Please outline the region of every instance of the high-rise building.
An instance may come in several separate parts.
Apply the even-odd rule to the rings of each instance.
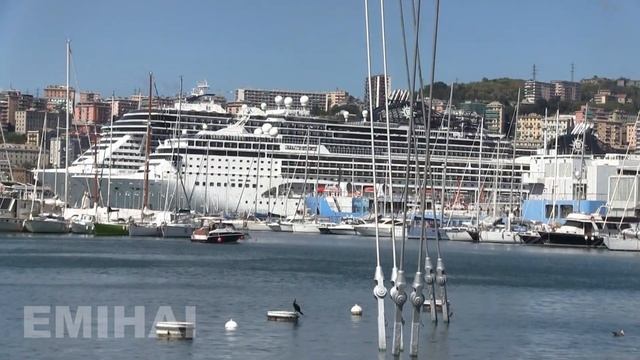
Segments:
[[[489,131],[500,134],[504,132],[504,105],[497,101],[494,101],[486,105],[485,114],[485,121],[484,119],[485,128]]]
[[[23,94],[19,91],[15,90],[9,90],[0,92],[0,123],[4,126],[10,125],[15,127],[15,111],[26,110],[32,107],[34,103],[34,96],[27,94]]]
[[[47,108],[50,110],[57,109],[64,110],[66,102],[66,85],[48,85],[44,90],[44,98],[47,99]],[[73,105],[75,101],[75,90],[71,86],[69,89],[69,98],[71,103],[67,107],[70,112],[73,108]]]
[[[59,123],[61,127],[64,119],[60,112],[51,112],[36,110],[23,110],[15,112],[15,132],[19,134],[26,134],[30,131],[42,131],[43,126],[46,114],[47,124],[46,129],[54,129]]]
[[[368,78],[365,79],[364,89],[364,99],[365,107],[368,107],[369,101],[369,83],[371,82],[372,99],[373,103],[373,108],[383,106],[387,95],[392,93],[391,86],[391,80],[388,75],[385,79],[384,75],[373,75],[370,79]]]
[[[535,101],[540,99],[549,100],[554,96],[554,87],[551,83],[547,83],[534,80],[527,80],[524,85],[524,98],[523,103],[535,103]]]
[[[556,96],[562,101],[579,101],[581,96],[580,89],[580,84],[576,82],[564,81],[559,80],[555,80],[550,82],[553,87],[555,97]]]
[[[75,106],[74,121],[75,124],[100,124],[108,122],[110,118],[111,114],[111,104],[103,102],[80,102]]]

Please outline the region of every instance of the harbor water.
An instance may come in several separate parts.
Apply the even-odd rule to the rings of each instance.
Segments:
[[[376,304],[372,294],[375,259],[374,238],[263,232],[235,245],[195,244],[183,239],[97,238],[76,236],[2,235],[0,249],[0,359],[344,359],[390,358],[393,304],[387,297],[388,353],[377,352]],[[419,359],[636,359],[640,348],[640,255],[595,250],[442,242],[442,250],[448,275],[453,315],[451,323],[434,325],[424,312]],[[51,331],[51,338],[24,338],[24,306],[50,306],[52,315],[56,306],[89,306],[92,310],[90,337],[57,336],[53,316],[49,325],[35,327]],[[168,341],[149,336],[158,308],[169,305],[179,320],[184,319],[187,305],[196,307],[196,337],[191,341]],[[133,316],[135,306],[144,306],[145,338],[136,337],[133,328],[127,328],[123,337],[115,337],[112,321],[106,338],[97,337],[96,307],[106,306],[111,317],[116,306],[123,306],[128,316]],[[291,310],[294,297],[304,312],[298,324],[267,321],[267,310]],[[417,260],[417,241],[407,242],[407,282],[412,282]],[[391,251],[389,241],[385,239],[382,257],[387,281],[390,277]],[[408,346],[411,308],[405,306],[405,350]],[[348,311],[356,303],[363,307],[363,317],[354,319]],[[231,318],[238,323],[237,331],[226,332],[223,324]],[[625,337],[613,337],[611,332],[623,328]],[[428,243],[434,256],[435,243]]]

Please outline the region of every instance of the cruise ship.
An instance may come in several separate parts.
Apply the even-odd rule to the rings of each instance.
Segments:
[[[203,213],[258,214],[274,214],[285,216],[304,212],[305,197],[311,195],[327,197],[342,212],[349,212],[347,199],[354,197],[372,198],[373,190],[371,156],[370,123],[358,114],[341,113],[334,117],[311,116],[304,97],[294,105],[292,98],[276,99],[277,109],[245,107],[235,116],[226,113],[203,88],[198,88],[192,97],[170,109],[153,109],[151,115],[151,152],[149,156],[149,209],[154,210],[173,208],[189,208]],[[436,192],[427,194],[439,200],[444,165],[446,161],[446,207],[464,207],[474,201],[480,190],[480,203],[503,202],[516,192],[515,201],[520,201],[522,193],[526,191],[520,184],[521,173],[528,170],[527,162],[513,161],[513,149],[509,140],[480,131],[481,118],[475,117],[454,117],[449,128],[443,126],[444,113],[435,115],[429,140],[422,125],[416,125],[414,138],[417,145],[411,152],[409,201],[415,203],[415,179],[424,176],[424,153],[427,146],[431,149],[431,166]],[[99,177],[102,200],[107,198],[107,183],[111,184],[109,205],[114,207],[141,208],[145,163],[146,128],[149,116],[148,111],[140,110],[126,114],[111,126],[103,127],[98,145],[88,150],[70,166],[71,185],[70,205],[78,204],[84,191],[91,192],[94,177]],[[391,165],[392,179],[388,179],[387,129],[381,112],[376,110],[374,126],[378,201],[383,203],[392,197],[399,204],[404,189],[409,133],[406,104],[393,104],[390,114]],[[45,182],[53,184],[54,171],[45,170]],[[415,151],[418,156],[420,173],[415,172]],[[62,179],[64,173],[58,169],[57,175]]]

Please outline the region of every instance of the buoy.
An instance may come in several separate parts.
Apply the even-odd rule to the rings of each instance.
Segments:
[[[237,323],[231,319],[225,323],[225,330],[229,331],[233,331],[237,329]]]
[[[361,316],[362,314],[362,307],[357,304],[355,304],[350,310],[352,315],[357,316]]]

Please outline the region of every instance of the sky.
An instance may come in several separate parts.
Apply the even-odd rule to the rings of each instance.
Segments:
[[[72,57],[71,85],[83,91],[97,91],[108,97],[112,92],[126,97],[138,89],[147,89],[148,72],[153,72],[159,94],[172,95],[179,91],[179,77],[183,76],[185,89],[191,89],[198,80],[206,79],[214,92],[233,100],[233,91],[238,88],[280,89],[311,91],[347,90],[356,97],[362,97],[367,72],[364,0],[236,0],[168,1],[0,0],[0,89],[14,88],[34,94],[48,84],[65,84],[65,39],[71,39]],[[537,66],[537,80],[570,80],[570,64],[575,62],[575,80],[592,76],[640,78],[638,36],[640,32],[640,0],[482,0],[442,0],[435,80],[466,82],[499,77],[530,78],[533,64]],[[388,67],[392,88],[407,88],[398,0],[385,0],[385,17]],[[434,0],[422,0],[420,44],[425,81],[429,80],[434,10]],[[373,73],[382,73],[380,2],[369,1]],[[407,22],[409,18],[409,2],[404,0]]]

